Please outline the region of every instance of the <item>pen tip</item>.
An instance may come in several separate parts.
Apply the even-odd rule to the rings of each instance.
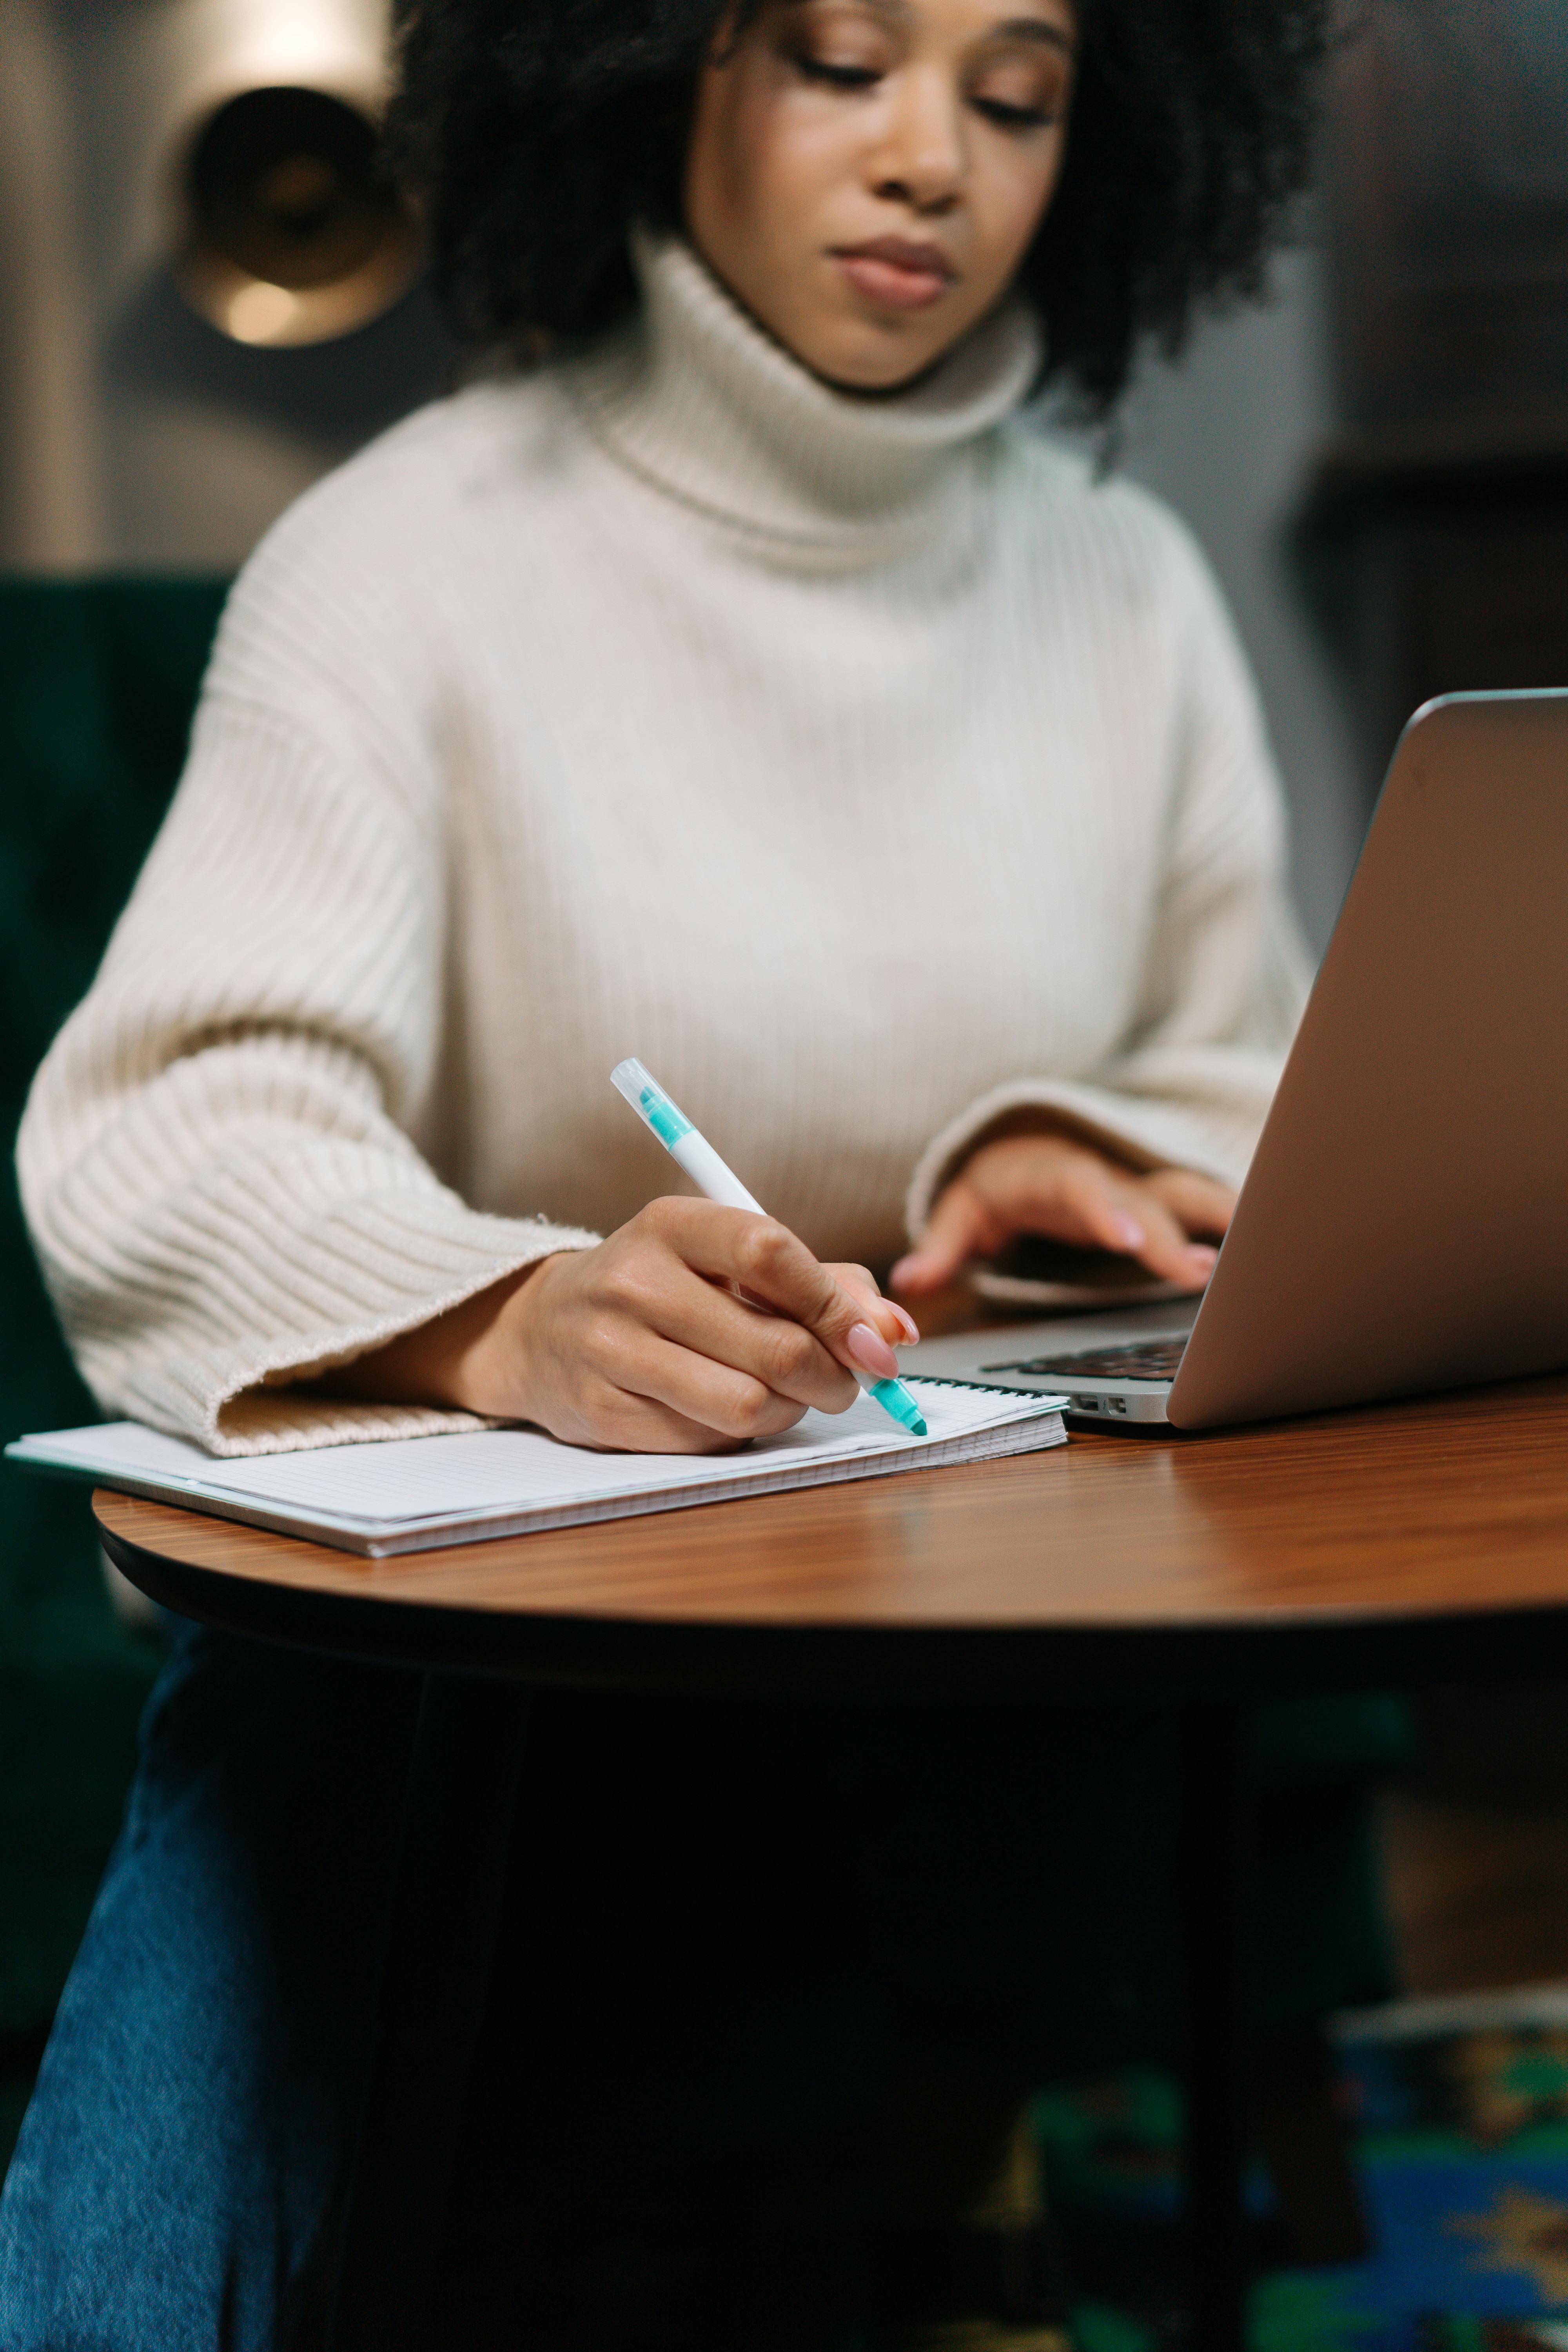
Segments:
[[[868,1391],[891,1417],[912,1434],[922,1437],[929,1434],[928,1426],[913,1397],[900,1381],[890,1378],[870,1384]]]

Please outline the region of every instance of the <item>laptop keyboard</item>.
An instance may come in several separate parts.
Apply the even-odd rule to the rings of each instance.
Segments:
[[[1186,1345],[1185,1336],[1060,1355],[1047,1354],[1026,1360],[984,1365],[980,1369],[987,1374],[1071,1375],[1096,1378],[1164,1380],[1174,1378]]]

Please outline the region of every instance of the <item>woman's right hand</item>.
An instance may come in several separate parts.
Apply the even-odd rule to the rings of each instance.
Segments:
[[[331,1383],[341,1394],[455,1405],[491,1417],[531,1421],[570,1443],[607,1449],[689,1453],[718,1452],[794,1425],[812,1405],[835,1413],[855,1401],[854,1367],[879,1379],[898,1370],[889,1342],[919,1337],[910,1317],[881,1295],[864,1267],[824,1265],[776,1221],[703,1201],[672,1196],[653,1202],[596,1247],[547,1258],[341,1370]]]

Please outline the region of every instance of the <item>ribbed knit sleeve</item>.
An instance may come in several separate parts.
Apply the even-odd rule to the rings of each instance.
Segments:
[[[1155,530],[1163,599],[1178,630],[1183,697],[1172,742],[1173,776],[1163,874],[1132,1020],[1103,1066],[1072,1080],[1027,1076],[991,1088],[943,1128],[920,1157],[905,1206],[910,1236],[918,1241],[943,1187],[994,1130],[1011,1131],[1037,1112],[1043,1126],[1075,1133],[1137,1169],[1184,1165],[1237,1184],[1245,1173],[1305,1000],[1310,970],[1286,887],[1287,848],[1282,799],[1252,680],[1205,561],[1175,519],[1140,501]]]
[[[373,529],[321,530],[295,515],[262,551],[230,603],[178,795],[87,999],[65,1027],[36,1080],[18,1143],[23,1198],[49,1287],[82,1371],[101,1404],[232,1454],[475,1424],[466,1414],[339,1404],[284,1385],[353,1358],[543,1255],[595,1238],[577,1230],[475,1213],[434,1174],[414,1142],[439,1087],[448,863],[427,657],[388,599]]]

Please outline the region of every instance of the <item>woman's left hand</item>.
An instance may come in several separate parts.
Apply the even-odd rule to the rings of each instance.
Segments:
[[[941,1193],[923,1239],[891,1271],[892,1286],[914,1296],[940,1289],[973,1256],[994,1256],[1015,1236],[1026,1233],[1135,1257],[1157,1276],[1193,1292],[1204,1288],[1237,1198],[1234,1189],[1191,1171],[1169,1167],[1139,1175],[1079,1141],[1049,1135],[1012,1137],[982,1147]]]

